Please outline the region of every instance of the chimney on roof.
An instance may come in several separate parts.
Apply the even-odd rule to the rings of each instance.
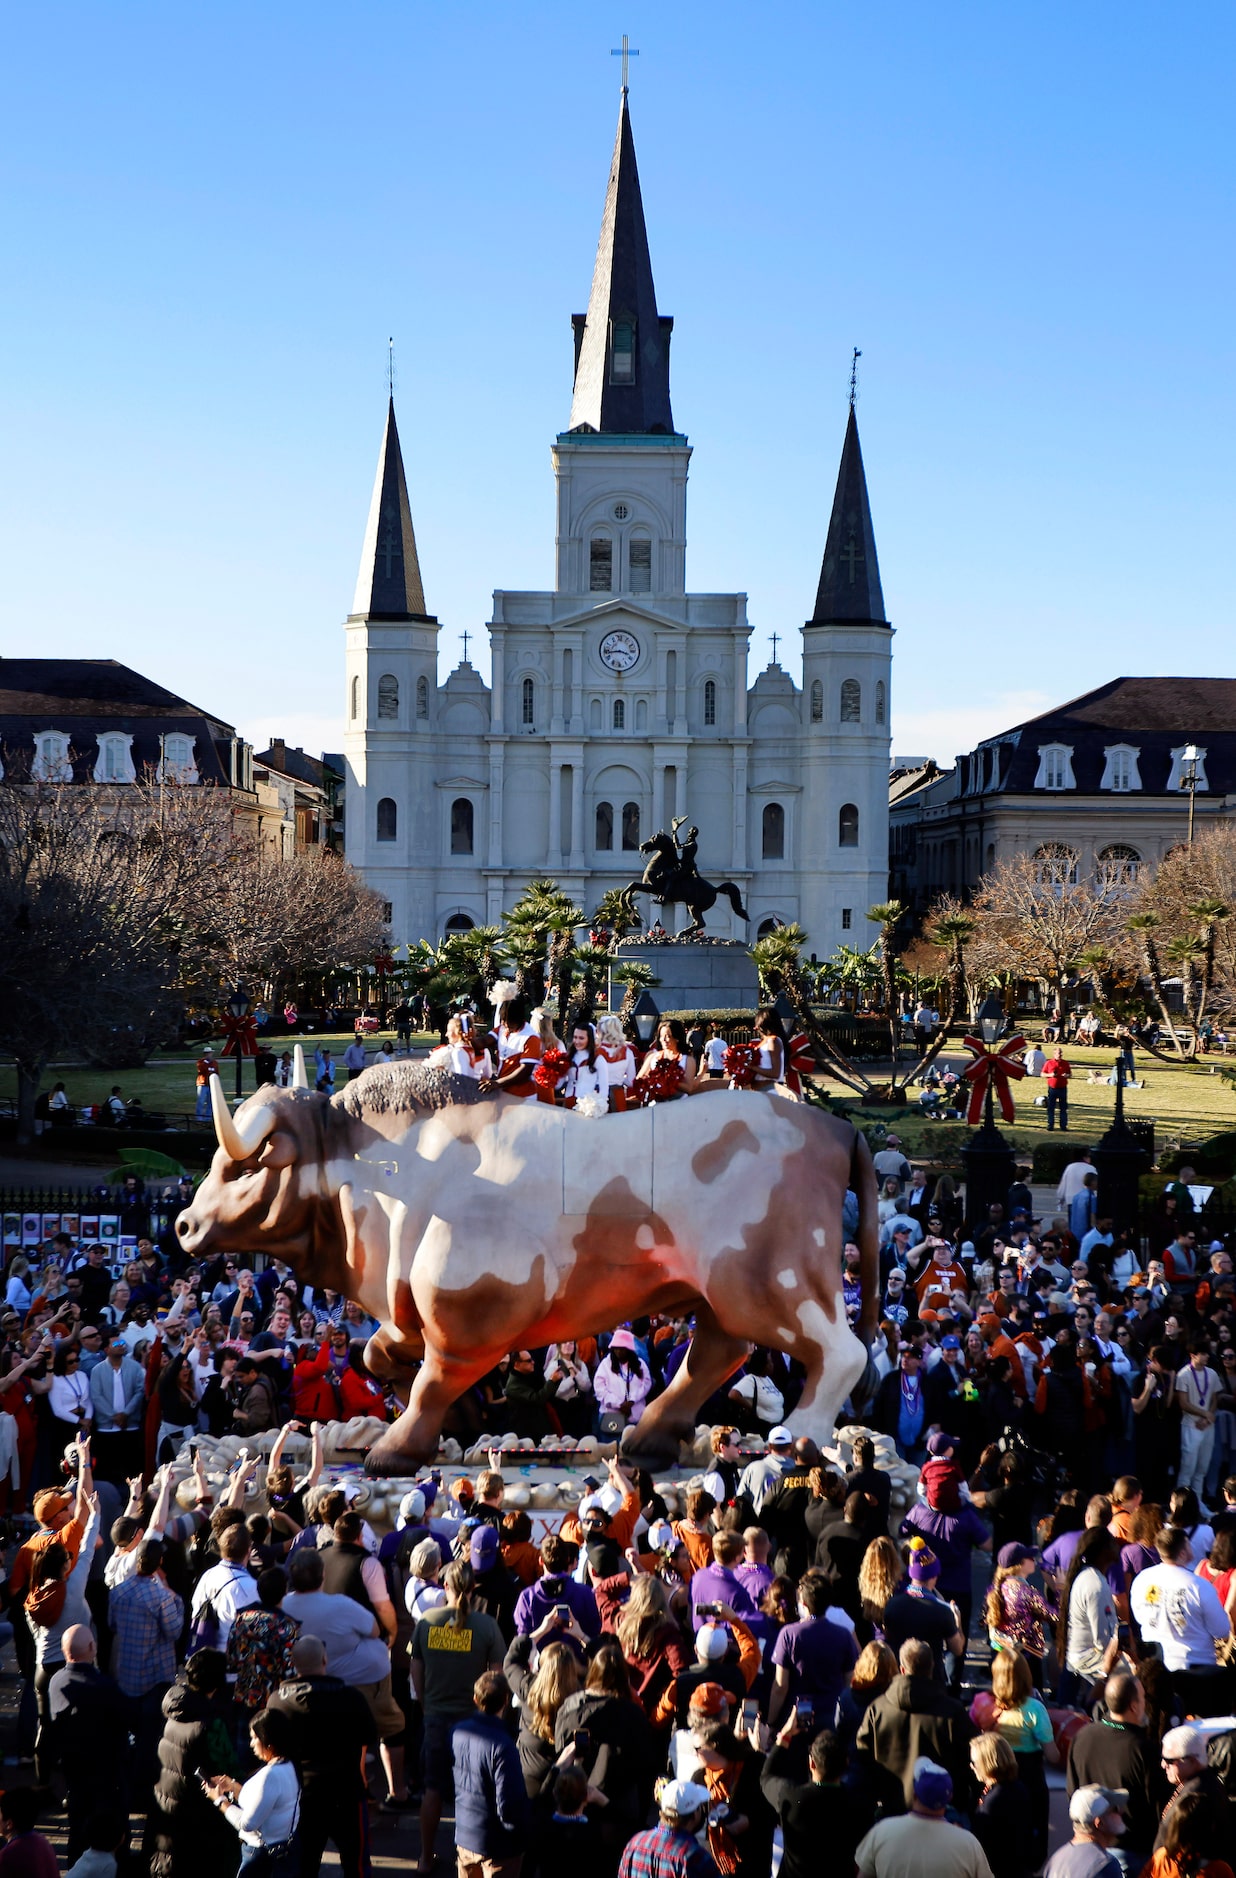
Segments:
[[[286,764],[286,747],[285,740],[281,738],[273,738],[271,742],[271,749],[275,768],[284,769]]]

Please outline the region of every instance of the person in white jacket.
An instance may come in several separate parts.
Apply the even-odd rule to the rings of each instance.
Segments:
[[[296,1839],[300,1807],[300,1781],[289,1755],[292,1728],[281,1712],[267,1710],[255,1716],[250,1725],[250,1748],[260,1764],[257,1773],[243,1783],[227,1775],[217,1775],[206,1783],[211,1798],[238,1831],[243,1848],[241,1869],[266,1878],[280,1878],[297,1870]]]
[[[592,1383],[600,1413],[622,1413],[629,1425],[637,1422],[642,1414],[652,1383],[650,1371],[636,1349],[634,1337],[630,1329],[620,1328],[613,1333],[608,1351],[597,1367]]]

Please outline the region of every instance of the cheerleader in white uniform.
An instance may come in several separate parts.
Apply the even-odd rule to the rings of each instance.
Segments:
[[[609,1077],[609,1065],[605,1057],[598,1052],[594,1027],[589,1024],[575,1025],[572,1034],[572,1059],[563,1086],[564,1105],[573,1107],[581,1097],[596,1096],[604,1107],[608,1107]]]
[[[448,1022],[446,1030],[446,1043],[433,1050],[427,1058],[427,1066],[441,1068],[460,1076],[477,1077],[480,1073],[465,1040],[464,1027],[460,1016],[452,1016]]]
[[[607,1063],[611,1110],[622,1112],[627,1107],[627,1093],[634,1085],[637,1069],[635,1054],[625,1036],[620,1019],[612,1013],[601,1018],[596,1028],[598,1040],[597,1053]]]

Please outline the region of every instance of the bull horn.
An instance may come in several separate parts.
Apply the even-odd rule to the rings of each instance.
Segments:
[[[264,1106],[251,1120],[249,1128],[242,1131],[228,1108],[217,1071],[210,1077],[210,1090],[214,1124],[219,1145],[234,1162],[243,1162],[250,1158],[274,1128],[276,1118],[273,1109]]]
[[[296,1089],[308,1089],[309,1085],[303,1047],[298,1042],[294,1047],[293,1056],[294,1066],[292,1087]]]

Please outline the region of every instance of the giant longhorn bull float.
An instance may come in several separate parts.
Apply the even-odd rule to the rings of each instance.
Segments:
[[[218,1147],[207,1175],[175,1227],[185,1253],[263,1252],[288,1262],[302,1282],[334,1290],[359,1303],[382,1326],[365,1348],[368,1367],[407,1397],[407,1407],[367,1458],[370,1472],[403,1473],[435,1456],[445,1411],[508,1352],[602,1331],[638,1314],[693,1312],[696,1327],[687,1358],[623,1443],[633,1457],[661,1463],[693,1434],[698,1410],[757,1344],[778,1348],[806,1366],[795,1428],[822,1444],[831,1439],[837,1411],[864,1370],[878,1299],[877,1194],[869,1148],[852,1126],[811,1106],[764,1093],[717,1091],[594,1120],[538,1102],[485,1094],[474,1081],[412,1063],[374,1066],[332,1098],[307,1088],[299,1046],[295,1087],[262,1087],[231,1115],[216,1075],[210,1085]],[[858,1194],[863,1304],[856,1336],[846,1323],[841,1284],[842,1204],[848,1186]]]

